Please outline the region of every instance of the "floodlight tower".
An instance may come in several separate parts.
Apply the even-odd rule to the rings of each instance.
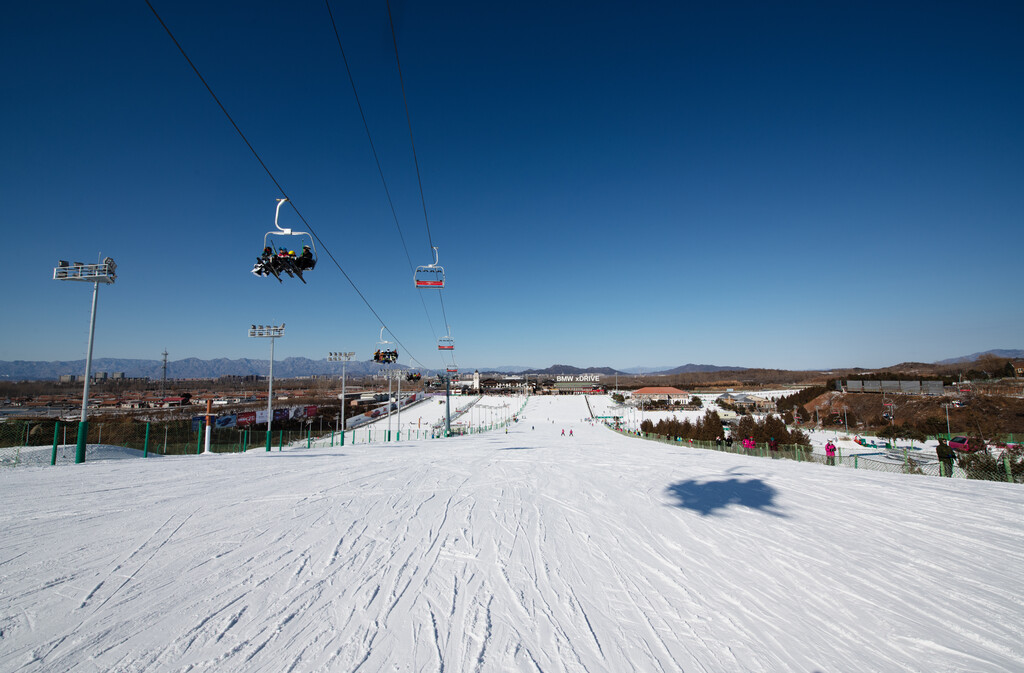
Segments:
[[[284,335],[285,324],[283,323],[279,326],[251,325],[248,334],[251,337],[257,337],[270,338],[271,347],[270,352],[269,386],[268,391],[268,409],[267,428],[266,451],[271,451],[271,429],[273,417],[272,401],[273,379],[274,349],[275,339]]]
[[[397,433],[395,441],[400,441],[401,437],[401,385],[402,379],[405,375],[404,371],[400,369],[388,370],[385,375],[397,382],[397,415],[396,419]],[[390,417],[390,393],[391,387],[389,381],[389,419]],[[390,431],[390,421],[389,423],[389,433]]]
[[[341,446],[344,445],[345,417],[346,401],[346,365],[356,353],[352,352],[329,352],[328,361],[333,362],[341,361],[343,368],[343,387],[341,401]]]
[[[78,261],[72,264],[60,259],[52,277],[57,280],[69,280],[94,283],[92,302],[84,387],[82,408],[77,440],[75,463],[84,463],[86,458],[86,442],[88,426],[87,417],[88,398],[91,375],[91,369],[99,283],[112,284],[116,281],[116,264],[112,258],[106,257],[101,264],[84,264]]]

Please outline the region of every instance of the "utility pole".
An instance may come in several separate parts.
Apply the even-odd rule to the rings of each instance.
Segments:
[[[162,353],[163,357],[162,377],[161,392],[161,406],[165,396],[167,373],[167,362],[168,352],[166,350]]]

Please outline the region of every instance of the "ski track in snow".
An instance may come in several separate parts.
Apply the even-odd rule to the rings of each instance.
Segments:
[[[897,475],[692,450],[625,437],[588,422],[583,398],[531,398],[520,422],[505,430],[451,439],[151,460],[96,462],[64,468],[28,468],[0,473],[6,507],[0,515],[0,670],[9,671],[616,671],[1024,671],[1024,489],[1013,485]]]

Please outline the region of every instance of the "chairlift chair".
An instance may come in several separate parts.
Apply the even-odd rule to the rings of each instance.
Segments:
[[[390,364],[396,362],[398,358],[398,352],[396,348],[391,348],[392,344],[383,338],[383,332],[386,327],[382,327],[380,333],[379,339],[373,359],[377,362]]]
[[[454,339],[449,336],[443,336],[438,341],[438,350],[445,351],[454,351]]]
[[[307,239],[312,257],[312,262],[305,268],[297,268],[294,270],[300,279],[305,283],[302,273],[315,268],[318,258],[314,239],[310,233],[301,231],[295,231],[289,228],[282,228],[279,224],[279,217],[280,209],[284,202],[288,200],[287,198],[278,198],[274,223],[276,230],[267,232],[264,238],[264,250],[269,247],[276,255],[276,250],[271,237],[275,235],[282,236],[295,236],[306,237],[301,241],[304,247]],[[295,275],[286,267],[284,270],[290,275]],[[285,249],[292,250],[292,245]],[[282,280],[277,273],[278,280]],[[291,258],[294,261],[298,258]]]
[[[429,289],[443,289],[445,284],[445,276],[443,267],[438,265],[438,248],[433,246],[435,262],[434,263],[417,267],[414,273],[414,284],[416,288]]]

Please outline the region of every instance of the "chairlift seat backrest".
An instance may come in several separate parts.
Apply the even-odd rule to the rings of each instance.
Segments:
[[[414,273],[414,285],[418,288],[431,288],[444,289],[445,276],[443,267],[439,266],[438,259],[438,251],[437,247],[433,247],[434,257],[434,263],[417,267]]]
[[[443,268],[431,265],[417,267],[414,277],[415,286],[419,288],[436,288],[440,289],[444,287],[445,280]]]

